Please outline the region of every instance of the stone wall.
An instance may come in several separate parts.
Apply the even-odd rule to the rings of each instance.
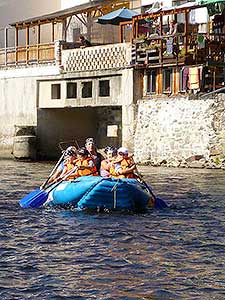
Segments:
[[[137,121],[135,135],[134,149],[136,161],[150,164],[155,166],[190,167],[225,168],[225,96],[222,94],[214,98],[206,99],[189,99],[184,97],[141,100],[138,103],[138,108]]]

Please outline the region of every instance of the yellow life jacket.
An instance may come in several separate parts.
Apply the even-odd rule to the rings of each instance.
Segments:
[[[78,167],[82,166],[87,167],[89,167],[89,161],[92,161],[93,163],[93,167],[91,169],[87,169],[81,170],[78,169],[77,173],[77,177],[85,176],[90,175],[94,176],[98,176],[97,168],[96,167],[92,158],[90,157],[88,157],[84,159],[77,159],[75,162],[75,163]]]

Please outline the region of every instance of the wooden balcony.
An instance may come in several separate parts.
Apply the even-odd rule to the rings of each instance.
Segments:
[[[181,65],[210,64],[221,64],[225,65],[225,60],[224,56],[225,48],[225,40],[221,39],[217,40],[212,34],[211,36],[203,41],[202,45],[200,45],[198,38],[203,35],[192,34],[186,36],[182,34],[178,34],[178,35],[174,37],[166,36],[162,36],[151,38],[148,37],[134,40],[132,48],[132,65],[139,66],[145,66],[149,68],[168,66]],[[183,41],[186,40],[186,43]]]
[[[55,43],[50,43],[46,44],[43,44],[31,45],[24,47],[12,47],[8,48],[0,49],[0,68],[3,67],[7,67],[19,65],[43,64],[54,64],[56,59],[55,56]]]

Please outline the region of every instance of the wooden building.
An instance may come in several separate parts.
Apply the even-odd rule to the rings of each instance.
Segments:
[[[207,12],[207,8],[202,6],[193,5],[193,3],[186,4],[172,8],[166,8],[133,17],[132,23],[133,35],[132,44],[133,44],[131,65],[135,68],[142,69],[145,76],[145,94],[160,94],[197,93],[201,92],[205,93],[223,87],[225,83],[225,75],[224,70],[225,64],[224,49],[225,51],[224,26],[224,12],[215,16],[207,21],[207,20],[191,22],[191,13],[198,12],[198,19],[200,13]],[[127,25],[124,22],[121,26],[121,39],[123,35],[123,27]],[[173,25],[175,27],[174,32],[170,32]]]

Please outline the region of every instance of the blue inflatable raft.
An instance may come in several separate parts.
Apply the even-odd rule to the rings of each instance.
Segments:
[[[44,206],[51,207],[74,207],[82,210],[87,209],[92,209],[127,210],[142,211],[150,207],[156,207],[159,205],[157,198],[154,199],[146,186],[135,179],[121,179],[105,178],[97,176],[84,176],[72,181],[63,181],[54,189],[50,192],[49,197]]]

